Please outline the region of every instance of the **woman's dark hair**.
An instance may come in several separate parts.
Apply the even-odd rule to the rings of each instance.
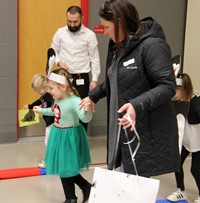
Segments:
[[[129,35],[132,34],[133,36],[137,32],[141,25],[139,15],[135,6],[126,0],[112,0],[108,1],[105,1],[102,7],[99,12],[99,16],[105,20],[113,22],[115,27],[115,36],[116,44],[119,44],[119,31],[118,33],[119,27],[119,23],[121,24],[123,32],[125,35],[125,40],[127,40]]]
[[[66,12],[66,13],[70,12],[68,13],[73,14],[79,13],[81,18],[83,14],[82,15],[82,11],[80,7],[76,6],[72,6],[68,8]]]

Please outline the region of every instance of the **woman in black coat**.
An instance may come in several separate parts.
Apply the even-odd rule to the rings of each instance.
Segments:
[[[108,114],[107,159],[108,169],[112,169],[121,166],[124,172],[133,174],[137,173],[135,172],[129,151],[128,146],[123,143],[127,141],[124,130],[121,130],[119,143],[117,138],[118,130],[118,123],[127,129],[131,128],[131,124],[126,118],[128,113],[141,139],[141,144],[135,158],[138,174],[147,177],[177,171],[179,167],[178,134],[177,123],[175,113],[172,105],[171,100],[175,93],[176,83],[172,65],[170,49],[166,41],[165,36],[161,27],[154,19],[150,17],[140,20],[137,10],[132,4],[125,0],[111,0],[105,2],[100,10],[99,14],[101,22],[104,27],[104,34],[110,38],[107,60],[105,81],[89,93],[89,96],[82,101],[82,105],[86,102],[92,102],[93,107],[102,97],[107,97]],[[134,131],[127,130],[130,141],[134,135]],[[132,150],[136,148],[137,142],[136,140],[131,143]]]

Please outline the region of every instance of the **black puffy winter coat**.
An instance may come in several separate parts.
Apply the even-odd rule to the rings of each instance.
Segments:
[[[117,61],[117,77],[118,99],[119,109],[123,104],[130,102],[133,106],[136,112],[136,128],[141,140],[141,144],[135,158],[137,169],[140,176],[154,176],[176,171],[179,169],[178,133],[177,122],[171,99],[175,93],[176,86],[174,73],[172,68],[171,55],[170,49],[166,42],[164,34],[160,25],[155,22],[151,17],[149,17],[142,20],[142,23],[148,24],[148,30],[138,38],[131,37],[126,44],[124,52]],[[125,139],[124,131],[121,131],[117,160],[111,160],[107,159],[109,170],[119,166],[122,162],[126,173],[135,173],[127,145],[122,144]],[[109,115],[110,93],[110,87],[106,70],[106,78],[104,82],[89,93],[89,97],[96,103],[100,99],[106,96],[108,104],[108,117]],[[114,153],[117,135],[111,135],[108,131],[107,148],[107,153]],[[107,65],[107,69],[109,68],[114,52],[114,42],[110,41],[108,50]],[[134,141],[131,145],[134,151],[136,144]],[[133,132],[129,132],[129,138],[131,139],[133,135]],[[108,118],[108,126],[109,124],[109,116]],[[112,140],[113,143],[108,143]]]

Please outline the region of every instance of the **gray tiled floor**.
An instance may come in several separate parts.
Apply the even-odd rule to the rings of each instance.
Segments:
[[[59,178],[56,176],[51,176],[46,175],[42,176],[36,176],[20,178],[0,180],[0,203],[62,203],[64,199],[64,195]],[[20,139],[17,144],[4,144],[0,145],[0,169],[4,169],[24,167],[36,167],[37,165],[43,158],[45,150],[45,146],[43,142],[41,137],[37,138]],[[100,137],[89,137],[92,158],[93,164],[89,171],[83,172],[83,176],[90,181],[92,181],[93,171],[93,167],[97,166],[100,167],[105,167],[104,163],[106,158],[106,139],[104,135]],[[177,188],[175,186],[174,174],[168,174],[162,176],[154,177],[160,180],[160,187],[157,199],[163,199]],[[188,158],[185,164],[185,173],[186,189],[188,196],[189,203],[197,197],[197,189],[193,178],[190,173],[190,164],[191,160]],[[79,202],[81,202],[82,196],[81,191],[77,187],[77,195],[79,199]]]

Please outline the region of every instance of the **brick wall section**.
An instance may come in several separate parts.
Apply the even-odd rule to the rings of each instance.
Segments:
[[[1,115],[0,122],[0,143],[16,142],[17,133],[16,132],[16,124],[17,94],[17,0],[0,0],[0,117]]]

